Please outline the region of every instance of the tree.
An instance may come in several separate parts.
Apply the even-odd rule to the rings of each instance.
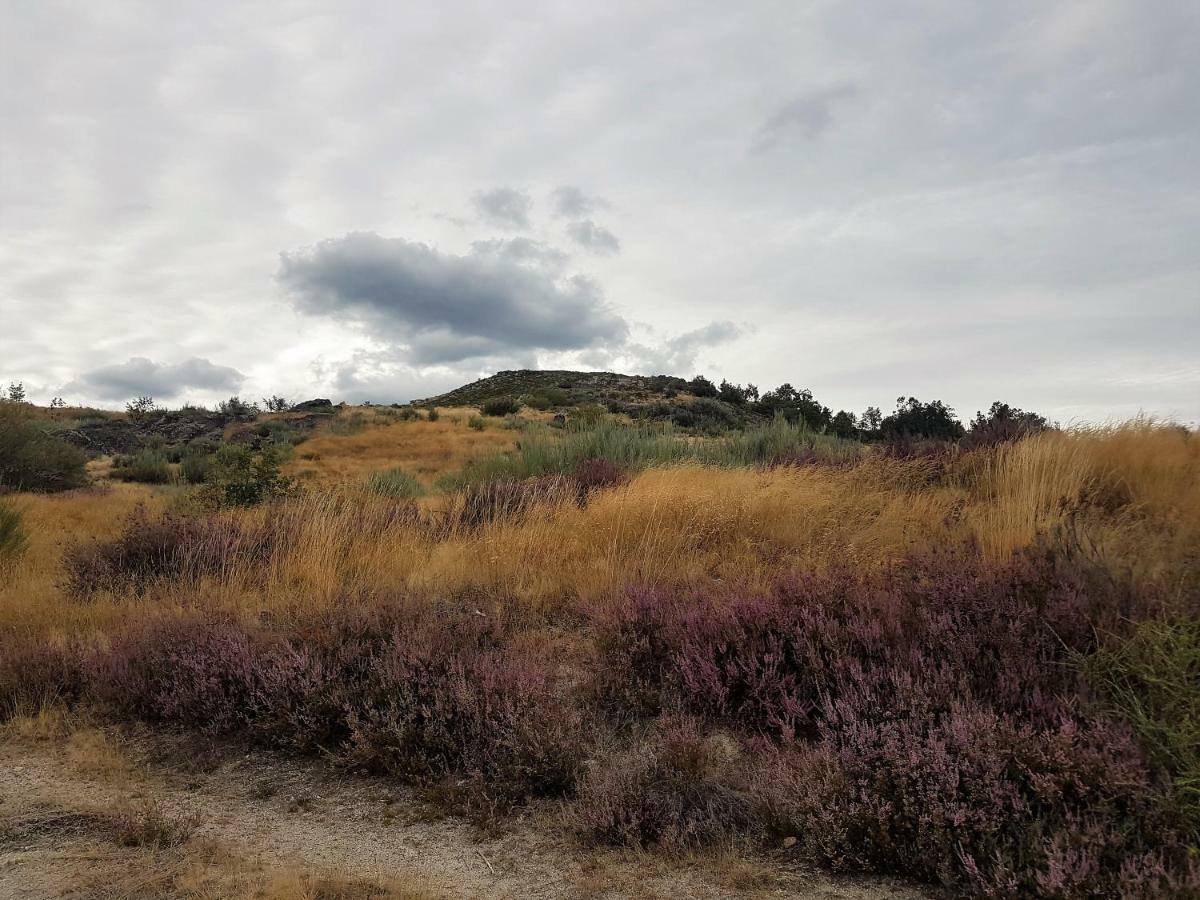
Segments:
[[[129,418],[135,421],[141,421],[157,410],[154,400],[151,396],[141,396],[126,403],[126,411]]]
[[[8,384],[7,395],[7,400],[10,402],[21,403],[26,401],[26,393],[22,382],[17,382]]]
[[[924,403],[913,397],[898,397],[895,412],[883,419],[880,425],[881,436],[889,440],[896,440],[917,438],[955,441],[962,437],[964,429],[955,416],[953,410],[940,401]]]
[[[854,439],[859,437],[859,432],[857,418],[853,413],[842,410],[835,414],[831,421],[829,431],[836,436],[847,439]]]
[[[697,397],[716,397],[718,394],[718,389],[712,382],[702,375],[698,375],[686,384],[688,392]]]
[[[994,401],[986,415],[978,411],[964,442],[968,448],[984,447],[1016,440],[1027,435],[1045,430],[1051,426],[1043,416],[1014,407],[1000,401]]]
[[[859,420],[859,428],[865,434],[877,435],[880,429],[883,417],[881,411],[878,407],[868,406],[862,415]]]
[[[813,431],[826,431],[832,422],[832,411],[815,400],[810,390],[806,389],[797,390],[789,383],[784,383],[774,390],[765,392],[755,404],[759,411],[771,415],[782,415],[793,423],[801,422]]]
[[[51,401],[50,408],[55,409],[62,409],[66,407],[65,401],[60,397],[54,397]]]
[[[273,395],[268,398],[263,398],[263,407],[269,412],[282,412],[287,410],[291,406],[284,397],[277,395]]]

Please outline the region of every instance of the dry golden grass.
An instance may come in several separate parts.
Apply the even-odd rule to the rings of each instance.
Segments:
[[[998,560],[1054,531],[1069,531],[1099,562],[1142,579],[1176,580],[1196,571],[1200,546],[1200,441],[1182,430],[1134,422],[1122,428],[1047,434],[944,462],[890,460],[877,456],[850,468],[816,466],[763,470],[684,466],[644,471],[623,487],[595,494],[584,509],[569,501],[541,504],[524,517],[474,529],[435,527],[396,516],[394,503],[352,486],[308,492],[275,508],[231,512],[248,528],[276,528],[284,535],[266,563],[231,567],[219,575],[166,584],[142,598],[102,596],[86,606],[64,597],[55,585],[63,540],[112,534],[138,501],[162,506],[163,498],[135,485],[61,498],[23,498],[35,547],[14,583],[0,591],[0,626],[63,633],[110,628],[123,614],[138,615],[144,607],[209,606],[287,618],[381,595],[443,598],[460,594],[545,611],[600,599],[635,583],[764,585],[785,573],[847,564],[867,571],[931,547],[973,542],[988,557]],[[326,477],[397,463],[401,452],[427,460],[426,472],[457,465],[479,449],[478,438],[513,440],[509,431],[470,431],[445,419],[372,428],[355,435],[320,437],[302,447],[338,447]]]
[[[299,446],[293,459],[285,468],[285,474],[299,478],[304,484],[325,486],[336,483],[360,481],[373,472],[400,467],[429,484],[440,475],[460,469],[469,458],[491,451],[510,449],[516,447],[516,432],[501,428],[490,428],[480,431],[467,428],[466,421],[476,411],[459,409],[452,411],[442,411],[439,420],[396,421],[390,424],[372,424],[388,421],[375,412],[358,410],[351,414],[362,416],[366,424],[360,432],[348,434],[320,433]]]
[[[22,512],[29,543],[8,580],[0,584],[0,619],[5,625],[43,632],[59,632],[62,636],[109,625],[125,613],[128,602],[109,598],[90,605],[66,604],[59,584],[62,578],[62,554],[67,546],[80,541],[112,538],[119,533],[126,518],[141,504],[153,515],[166,508],[166,496],[144,485],[106,482],[102,487],[50,495],[18,494],[14,505]]]

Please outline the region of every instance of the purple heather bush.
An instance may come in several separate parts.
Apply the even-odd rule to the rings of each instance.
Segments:
[[[1097,622],[1114,628],[1129,605],[1114,589],[1101,590],[1060,562],[1046,556],[1017,558],[1009,566],[989,567],[962,553],[911,561],[892,571],[864,579],[843,572],[792,579],[761,595],[716,596],[660,589],[632,591],[625,602],[596,612],[600,661],[597,692],[617,723],[632,723],[656,713],[680,711],[731,727],[760,747],[738,769],[750,783],[726,782],[755,798],[756,820],[764,828],[796,837],[800,850],[820,864],[917,876],[975,894],[1116,897],[1128,882],[1168,892],[1192,878],[1187,823],[1171,809],[1162,772],[1150,764],[1128,728],[1091,710],[1071,657],[1095,648]],[[596,824],[595,838],[611,841],[614,829]]]
[[[127,520],[121,532],[115,539],[78,544],[68,549],[63,562],[66,571],[65,590],[78,599],[88,599],[100,592],[121,590],[142,591],[157,582],[216,573],[234,564],[264,560],[276,535],[271,525],[253,533],[245,532],[236,522],[221,518],[192,518],[168,514],[152,520],[140,506]]]

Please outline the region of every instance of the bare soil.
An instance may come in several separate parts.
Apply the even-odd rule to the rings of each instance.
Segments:
[[[884,880],[844,879],[798,869],[783,849],[763,857],[724,851],[684,859],[583,848],[556,827],[554,808],[537,810],[499,830],[485,832],[463,820],[436,814],[417,794],[386,779],[361,776],[315,760],[301,761],[260,751],[250,752],[178,736],[77,727],[49,735],[9,734],[0,741],[0,898],[140,898],[300,897],[515,898],[795,897],[834,900],[905,900],[929,895],[909,885]],[[143,838],[140,845],[113,832],[114,812],[132,812],[179,825],[184,837],[176,844]]]

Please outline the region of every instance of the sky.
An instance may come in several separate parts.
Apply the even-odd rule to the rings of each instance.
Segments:
[[[892,408],[898,395],[944,400],[966,419],[998,398],[1067,424],[1118,420],[1144,413],[1195,425],[1200,404],[1200,4],[1177,0],[789,2],[326,2],[72,2],[0,0],[0,382],[23,381],[30,399],[118,407],[133,396],[208,404],[233,394],[391,403],[432,395],[503,368],[580,368],[806,387],[833,409]]]

